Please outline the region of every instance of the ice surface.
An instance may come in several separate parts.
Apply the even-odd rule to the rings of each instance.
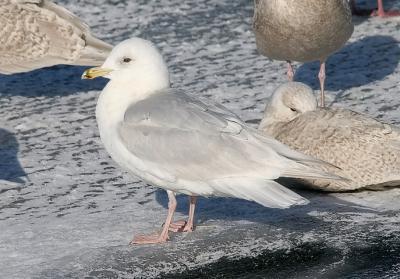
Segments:
[[[0,278],[136,278],[167,277],[174,278],[197,277],[224,274],[253,278],[257,276],[296,277],[390,277],[400,272],[400,188],[377,193],[370,191],[346,194],[327,194],[305,191],[298,192],[311,200],[310,205],[284,210],[267,209],[251,202],[229,199],[200,199],[197,214],[199,226],[193,234],[173,234],[171,241],[163,245],[134,247],[127,246],[133,235],[159,229],[166,215],[166,194],[121,171],[107,155],[100,142],[94,114],[96,99],[105,81],[81,81],[80,76],[84,68],[59,66],[28,73],[0,77],[0,142],[8,147],[0,151]],[[91,0],[79,1],[57,1],[86,20],[97,36],[113,44],[133,36],[140,36],[153,41],[160,47],[170,67],[173,84],[196,94],[222,103],[252,125],[258,125],[265,103],[275,87],[286,81],[284,62],[269,61],[257,53],[251,28],[252,0],[144,1]],[[328,60],[327,102],[363,112],[391,123],[400,123],[400,83],[399,74],[400,44],[400,19],[358,18],[354,35],[344,49]],[[296,79],[307,83],[317,89],[317,66],[312,64],[299,65]],[[177,219],[186,217],[188,198],[179,195]],[[245,269],[255,272],[252,276],[244,274]],[[18,183],[19,179],[27,180],[25,184]]]

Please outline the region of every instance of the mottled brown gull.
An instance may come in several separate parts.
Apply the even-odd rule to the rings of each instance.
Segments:
[[[132,173],[151,183],[167,190],[169,201],[168,216],[160,235],[134,237],[133,243],[157,243],[167,241],[169,229],[188,231],[193,231],[194,211],[196,196],[213,196],[234,197],[254,201],[268,207],[286,208],[292,205],[308,203],[305,199],[274,181],[279,177],[289,177],[338,178],[320,170],[319,166],[327,164],[293,150],[273,139],[262,135],[258,131],[247,126],[238,117],[221,106],[211,103],[207,104],[187,94],[181,90],[170,88],[169,73],[165,63],[157,48],[148,41],[136,38],[125,41],[116,46],[102,66],[90,69],[84,73],[83,78],[92,78],[103,76],[110,80],[102,92],[97,103],[96,116],[101,138],[107,151],[118,164]],[[188,223],[171,223],[176,207],[175,193],[183,193],[191,196]]]
[[[336,169],[327,167],[326,170],[341,176],[347,177],[351,181],[343,182],[312,180],[307,180],[306,184],[314,188],[327,191],[347,191],[365,188],[374,189],[381,189],[386,186],[400,186],[400,129],[392,125],[386,124],[365,115],[349,110],[341,108],[317,108],[316,99],[311,88],[304,84],[296,82],[281,85],[274,93],[272,99],[267,105],[264,117],[259,128],[264,134],[272,136],[296,150],[338,166],[341,169]]]
[[[6,74],[10,74],[29,71],[58,64],[81,65],[94,66],[102,64],[113,47],[108,44],[96,38],[92,35],[88,26],[80,19],[64,8],[48,0],[0,0],[0,73]]]
[[[325,61],[330,55],[340,49],[347,41],[350,38],[354,28],[352,21],[351,9],[347,0],[260,0],[255,0],[253,27],[255,34],[257,46],[260,53],[274,60],[282,60],[288,62],[288,73],[289,80],[293,81],[294,71],[291,62],[296,61],[301,62],[320,61],[320,65],[319,78],[321,91],[321,107],[325,105],[324,95],[325,85]]]

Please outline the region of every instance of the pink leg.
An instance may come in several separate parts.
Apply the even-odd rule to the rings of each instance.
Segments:
[[[197,197],[195,196],[190,196],[190,201],[189,216],[188,221],[186,225],[183,229],[184,232],[192,232],[194,228],[194,218],[195,206],[197,199]]]
[[[391,11],[385,12],[383,2],[383,0],[378,0],[378,10],[373,12],[372,15],[373,16],[385,17],[389,17],[400,16],[400,11]]]
[[[189,213],[189,217],[187,222],[182,220],[177,222],[172,223],[170,226],[170,231],[177,232],[192,232],[194,227],[194,218],[195,206],[197,199],[197,197],[195,196],[190,196],[189,198],[190,202]]]
[[[134,237],[134,239],[129,243],[132,244],[149,244],[162,243],[167,241],[169,237],[168,238],[168,233],[170,225],[172,221],[174,212],[175,212],[177,204],[174,192],[167,190],[169,200],[168,207],[168,214],[162,231],[160,235],[156,234],[152,235],[141,235]]]
[[[325,107],[325,98],[324,94],[325,88],[325,81],[326,77],[325,68],[326,67],[325,62],[321,62],[320,67],[319,75],[318,76],[320,83],[321,94],[320,103],[320,107]]]
[[[287,74],[287,78],[288,76],[289,81],[293,81],[294,75],[294,71],[293,67],[291,63],[291,61],[287,61],[288,67]]]

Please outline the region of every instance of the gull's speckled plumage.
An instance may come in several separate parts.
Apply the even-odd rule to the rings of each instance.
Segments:
[[[328,191],[345,191],[365,188],[374,189],[380,189],[386,186],[400,186],[400,129],[392,125],[386,124],[367,116],[350,110],[339,108],[331,108],[321,109],[316,107],[316,101],[311,88],[301,83],[294,82],[282,85],[275,91],[271,101],[267,106],[264,118],[261,123],[259,129],[295,149],[311,156],[324,160],[341,168],[341,170],[326,167],[329,171],[350,179],[350,182],[337,182],[331,181],[309,180],[305,183],[317,189]]]
[[[0,30],[0,73],[6,74],[10,74],[29,71],[40,68],[59,64],[82,65],[98,65],[102,64],[110,51],[112,47],[108,44],[92,36],[89,27],[77,17],[64,8],[48,0],[0,0],[0,24],[2,27]]]
[[[351,10],[347,0],[310,0],[306,1],[290,0],[255,0],[255,5],[253,23],[253,28],[255,33],[257,46],[258,50],[264,55],[272,59],[288,61],[294,61],[305,62],[318,60],[325,61],[327,57],[342,47],[350,37],[354,28],[352,22]]]

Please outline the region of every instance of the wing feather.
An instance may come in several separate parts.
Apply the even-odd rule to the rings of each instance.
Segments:
[[[217,179],[239,177],[253,177],[263,179],[275,179],[281,176],[338,178],[307,165],[306,159],[312,158],[292,150],[272,138],[263,137],[256,131],[249,128],[237,117],[232,113],[221,107],[207,105],[177,90],[170,90],[154,94],[150,97],[135,104],[127,109],[124,120],[119,129],[121,139],[130,152],[149,164],[152,169],[161,168],[164,172],[173,174],[177,179],[192,180],[203,180],[207,181]],[[314,163],[319,161],[314,159]],[[153,162],[157,162],[157,166]]]
[[[211,195],[235,197],[254,201],[268,207],[285,208],[295,204],[304,204],[308,202],[295,193],[273,181],[281,176],[293,177],[322,178],[336,179],[340,178],[308,165],[309,161],[315,164],[323,164],[317,160],[290,149],[272,138],[262,136],[259,132],[246,126],[238,117],[221,106],[205,103],[193,98],[178,90],[167,90],[153,94],[147,98],[132,105],[127,109],[124,119],[119,128],[119,133],[122,143],[129,152],[146,166],[142,178],[158,177],[153,183],[163,181],[164,185],[158,185],[174,191],[195,195]]]
[[[2,58],[0,62],[0,73],[9,74],[28,71],[43,67],[59,64],[84,65],[99,65],[104,62],[112,47],[106,43],[93,37],[88,26],[76,16],[64,8],[46,0],[42,1],[20,1],[14,0],[3,5],[0,5],[0,23],[2,27],[0,30],[0,54]]]

